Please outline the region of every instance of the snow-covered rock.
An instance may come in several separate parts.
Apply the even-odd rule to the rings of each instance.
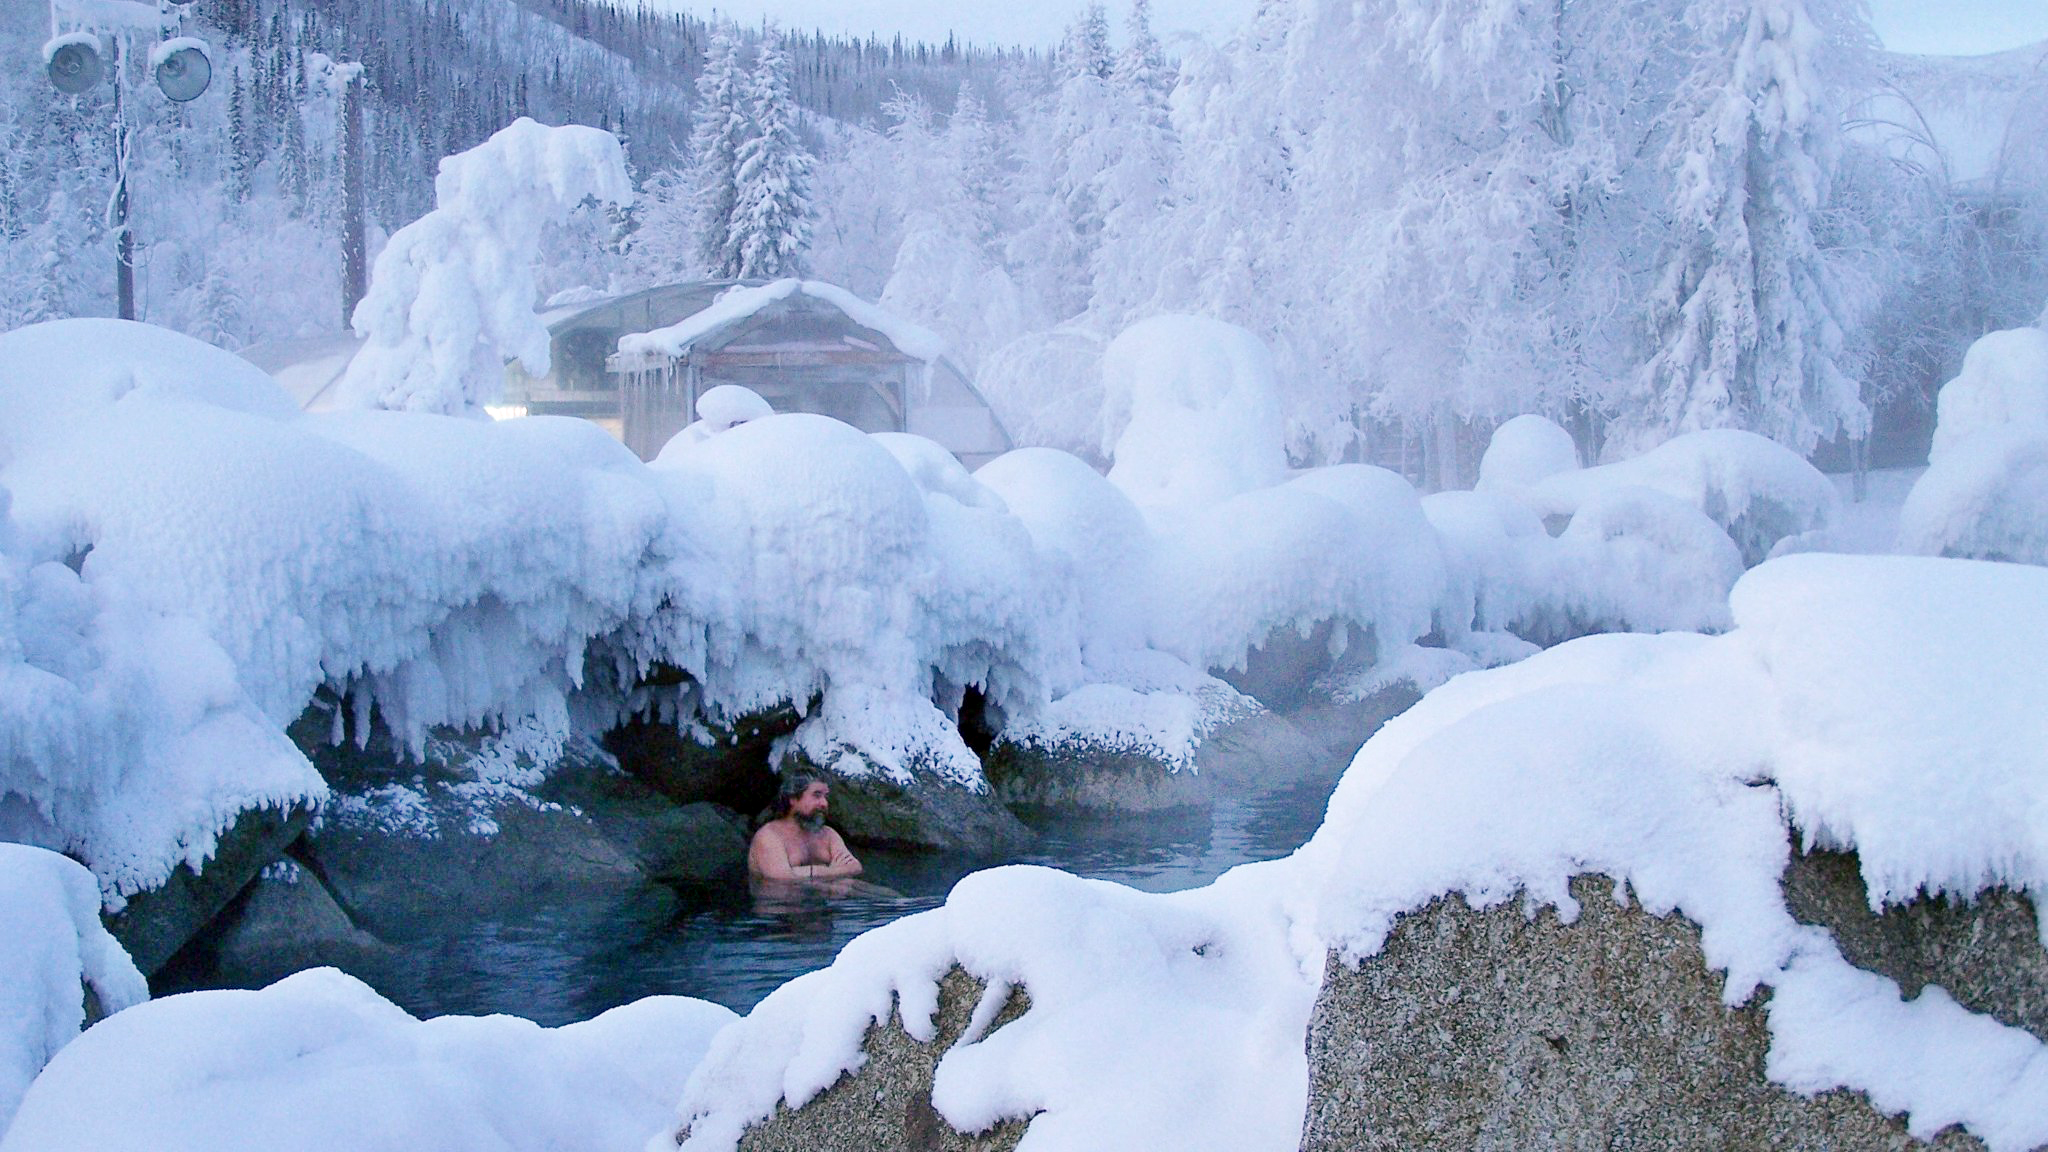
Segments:
[[[1936,429],[1927,470],[1915,484],[1900,512],[1897,546],[1901,552],[2048,564],[2048,331],[2031,327],[1989,333],[1971,346],[1958,376],[1944,385],[1939,393]]]
[[[1732,429],[1714,429],[1677,436],[1631,459],[1589,468],[1554,473],[1521,492],[1541,516],[1570,515],[1598,492],[1624,486],[1648,487],[1692,506],[1724,529],[1740,549],[1746,566],[1755,566],[1781,539],[1827,529],[1839,519],[1839,496],[1825,476],[1794,452],[1763,436]]]
[[[117,1013],[149,998],[143,977],[99,921],[99,887],[87,869],[52,852],[19,844],[0,843],[0,934],[0,1137],[5,1135],[24,1094],[43,1066],[87,1024],[85,994],[90,987],[104,1013]]]
[[[681,997],[651,997],[576,1024],[550,1030],[512,1016],[414,1018],[335,969],[312,969],[258,991],[210,991],[167,997],[114,1016],[69,1045],[32,1086],[0,1150],[28,1152],[144,1147],[172,1152],[287,1146],[307,1152],[435,1149],[501,1152],[632,1148],[659,1122],[673,1093],[733,1014],[717,1005]]]

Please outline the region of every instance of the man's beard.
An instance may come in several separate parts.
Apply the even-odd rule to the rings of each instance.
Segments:
[[[809,815],[797,815],[796,820],[799,826],[807,833],[817,833],[825,827],[825,817],[822,812]]]

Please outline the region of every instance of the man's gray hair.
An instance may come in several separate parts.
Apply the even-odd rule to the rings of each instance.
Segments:
[[[822,774],[804,768],[795,768],[782,773],[774,806],[776,818],[786,815],[791,811],[794,801],[804,793],[812,783],[824,781]]]

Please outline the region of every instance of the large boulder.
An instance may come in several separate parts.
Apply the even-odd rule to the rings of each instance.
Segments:
[[[992,859],[1010,857],[1028,848],[1036,836],[1001,803],[992,788],[977,792],[928,770],[913,766],[902,781],[878,770],[856,775],[825,768],[822,774],[831,784],[830,821],[849,842],[857,845],[966,852]],[[792,756],[793,765],[816,771],[804,757]]]
[[[230,903],[265,867],[277,861],[310,824],[311,813],[301,806],[288,809],[262,808],[246,810],[219,836],[214,854],[197,872],[181,864],[162,886],[131,895],[121,911],[106,917],[108,929],[144,974],[154,975]]]
[[[313,870],[289,858],[268,866],[217,918],[193,947],[204,955],[191,958],[210,971],[209,983],[243,987],[263,987],[297,971],[326,965],[360,973],[392,958],[392,949],[354,923]]]
[[[731,808],[704,801],[678,803],[650,787],[644,780],[599,762],[585,761],[558,771],[534,793],[585,817],[649,877],[661,881],[707,882],[743,866],[747,849],[746,819]]]
[[[780,1103],[773,1116],[747,1131],[740,1141],[741,1152],[1011,1152],[1027,1131],[1024,1122],[1005,1122],[984,1133],[964,1134],[952,1129],[930,1103],[934,1072],[941,1057],[966,1034],[986,986],[956,966],[941,981],[934,1035],[930,1042],[915,1041],[904,1029],[899,1006],[887,1025],[871,1025],[863,1041],[864,1063],[795,1111]],[[984,1031],[985,1036],[1022,1016],[1031,1005],[1023,989],[1015,989]]]
[[[984,768],[996,796],[1011,809],[1028,814],[1051,812],[1120,815],[1209,808],[1214,800],[1210,779],[1190,766],[1178,770],[1157,757],[1126,749],[1099,749],[1078,743],[1055,747],[999,741],[991,747]]]
[[[1303,1150],[1445,1148],[1882,1149],[1918,1146],[1901,1121],[1878,1112],[1857,1092],[1796,1095],[1766,1080],[1764,995],[1732,1011],[1721,1003],[1721,974],[1706,968],[1697,927],[1678,914],[1661,918],[1613,900],[1611,880],[1585,875],[1572,881],[1581,916],[1567,926],[1548,908],[1531,919],[1514,899],[1480,912],[1450,895],[1400,919],[1382,951],[1356,967],[1331,954],[1309,1029],[1310,1095],[1302,1143]],[[1969,907],[1869,913],[1852,865],[1819,855],[1794,859],[1784,885],[1794,905],[1833,929],[1853,961],[1883,955],[1901,972],[1958,974],[1987,1011],[2002,1003],[2008,1022],[2038,1021],[2042,946],[2021,897],[2002,895]],[[1975,1139],[1949,1129],[1933,1143],[1938,1148],[1979,1148]]]

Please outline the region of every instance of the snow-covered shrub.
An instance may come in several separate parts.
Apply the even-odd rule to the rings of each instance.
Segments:
[[[1101,370],[1104,393],[1104,446],[1116,460],[1108,477],[1142,507],[1204,505],[1279,482],[1286,473],[1286,429],[1279,405],[1273,358],[1261,340],[1239,327],[1203,317],[1168,315],[1143,320],[1118,335],[1102,354]]]
[[[1943,385],[1937,396],[1937,422],[1930,453],[1930,460],[1946,456],[1976,434],[2017,425],[2048,428],[2048,331],[2036,326],[1991,332],[1970,345],[1958,375]]]
[[[122,1011],[149,998],[146,983],[122,949],[101,925],[99,887],[89,871],[60,855],[38,848],[0,841],[0,921],[7,929],[0,941],[0,1137],[5,1135],[26,1090],[50,1058],[77,1036],[85,1021],[84,990],[89,984],[106,1013]]]
[[[1411,485],[1393,472],[1354,463],[1307,471],[1282,484],[1248,491],[1209,506],[1186,509],[1161,526],[1157,589],[1152,604],[1152,644],[1202,668],[1243,668],[1249,650],[1278,629],[1291,628],[1304,637],[1323,620],[1346,622],[1368,631],[1382,650],[1412,641],[1432,630],[1432,611],[1443,594],[1444,565],[1436,536]]]
[[[666,1113],[674,1092],[733,1014],[722,1006],[683,997],[652,997],[552,1030],[512,1016],[414,1018],[335,968],[299,972],[261,991],[223,990],[172,996],[131,1009],[95,1027],[63,1051],[33,1086],[3,1147],[10,1152],[146,1147],[172,1152],[287,1146],[307,1152],[398,1152],[409,1149],[588,1150],[635,1147]]]
[[[474,148],[442,160],[435,184],[436,209],[394,233],[376,260],[369,291],[352,317],[356,333],[367,340],[340,385],[352,405],[453,415],[478,410],[500,394],[504,360],[515,357],[530,376],[545,376],[549,369],[549,334],[533,308],[540,298],[534,267],[546,224],[563,222],[586,199],[623,207],[634,199],[622,147],[611,133],[580,125],[548,127],[523,116]]]
[[[2048,564],[2048,331],[2031,327],[1990,333],[1971,345],[1959,375],[1941,388],[1928,470],[1917,481],[1901,511],[1897,546],[1901,552]]]
[[[1081,328],[1063,327],[1024,335],[993,350],[980,363],[974,381],[1017,446],[1053,447],[1089,459],[1102,459],[1102,426],[1103,400],[1100,365],[1105,343],[1101,336]]]
[[[2048,1045],[1929,989],[1908,1002],[1894,982],[1849,966],[1826,931],[1795,922],[1779,886],[1795,841],[1856,850],[1873,907],[1943,892],[1966,900],[1990,884],[2038,893],[2048,887],[2048,650],[2048,572],[1956,560],[1802,555],[1777,559],[1744,575],[1732,596],[1735,629],[1726,635],[1589,636],[1508,667],[1456,678],[1383,727],[1354,758],[1314,839],[1290,859],[1239,866],[1204,890],[1152,895],[1035,868],[989,869],[957,885],[944,906],[857,937],[829,968],[788,984],[719,1036],[679,1103],[686,1152],[724,1152],[749,1123],[810,1100],[860,1061],[863,1036],[897,1009],[912,1037],[930,1037],[939,979],[955,964],[990,984],[976,1020],[987,1021],[1018,984],[1029,990],[1030,1011],[993,1032],[976,1028],[938,1060],[931,1104],[953,1128],[975,1132],[1003,1120],[1028,1122],[1034,1148],[1162,1147],[1277,1152],[1296,1147],[1310,1087],[1303,1040],[1326,960],[1377,954],[1399,916],[1452,893],[1483,909],[1519,897],[1577,918],[1568,880],[1589,871],[1613,878],[1616,898],[1692,920],[1732,1007],[1768,986],[1769,1079],[1803,1095],[1839,1088],[1861,1091],[1923,1139],[1957,1123],[2002,1152],[2048,1143]]]
[[[1677,436],[1633,458],[1609,464],[1552,474],[1524,490],[1522,495],[1542,516],[1570,515],[1597,492],[1624,486],[1648,487],[1687,503],[1720,525],[1736,543],[1747,566],[1760,563],[1783,538],[1827,529],[1839,519],[1839,495],[1825,476],[1794,452],[1760,435],[1732,429],[1714,429]]]

